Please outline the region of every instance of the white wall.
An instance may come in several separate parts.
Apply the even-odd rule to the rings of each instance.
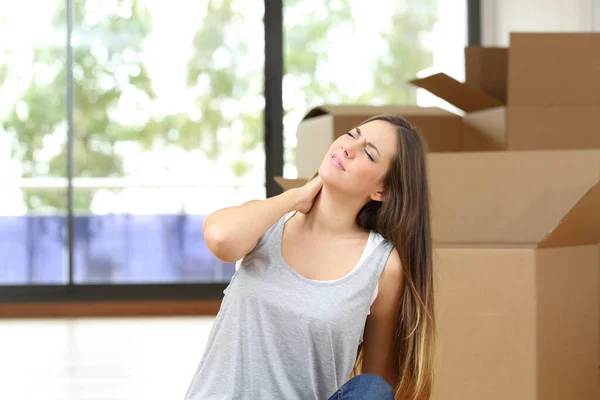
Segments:
[[[592,31],[600,32],[600,0],[482,0],[481,4],[482,10],[482,45],[489,46],[509,46],[509,32],[519,31],[524,32],[536,31],[541,32],[588,32]]]
[[[463,0],[437,0],[439,19],[436,23],[431,34],[429,41],[433,55],[433,62],[430,67],[422,70],[417,74],[418,79],[437,73],[442,72],[460,81],[464,81],[465,77],[464,49],[467,44],[467,2]],[[422,107],[439,107],[461,115],[461,111],[427,91],[423,89],[417,89],[416,98],[418,105]],[[411,0],[416,3],[416,0]]]

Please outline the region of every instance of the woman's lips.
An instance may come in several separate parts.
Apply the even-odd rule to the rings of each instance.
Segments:
[[[332,154],[332,162],[338,167],[342,170],[345,171],[344,165],[343,164],[340,158],[334,154],[333,156]]]

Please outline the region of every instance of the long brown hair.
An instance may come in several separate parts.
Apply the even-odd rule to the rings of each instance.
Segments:
[[[400,374],[397,386],[394,390],[396,399],[429,399],[432,391],[435,338],[434,295],[432,263],[432,244],[430,220],[430,204],[426,160],[426,145],[421,135],[404,119],[398,116],[386,115],[379,115],[366,120],[362,124],[375,120],[385,121],[396,127],[398,142],[398,150],[384,179],[384,198],[382,202],[370,201],[362,208],[357,217],[358,225],[365,229],[376,231],[394,244],[401,260],[405,282],[403,295],[400,303],[395,335],[395,349]],[[352,375],[357,375],[361,369],[364,346],[360,344]]]

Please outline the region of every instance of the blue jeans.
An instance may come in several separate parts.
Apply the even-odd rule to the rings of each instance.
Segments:
[[[371,374],[361,374],[352,378],[341,387],[328,400],[394,400],[394,393],[392,387],[382,378],[377,375]]]

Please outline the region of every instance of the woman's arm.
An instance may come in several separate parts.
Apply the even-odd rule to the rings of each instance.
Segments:
[[[403,294],[404,280],[401,264],[398,252],[393,249],[380,277],[377,297],[371,308],[371,312],[367,319],[364,336],[364,346],[361,373],[369,373],[383,377],[394,389],[399,381],[399,369],[396,349],[394,345],[395,341],[395,336],[400,300]]]
[[[234,262],[242,258],[254,248],[263,234],[280,218],[287,213],[294,210],[302,212],[308,212],[312,206],[315,197],[323,186],[320,177],[316,177],[302,187],[291,189],[279,195],[267,199],[250,201],[238,206],[223,208],[209,215],[204,221],[203,228],[206,245],[214,256],[225,262]]]

